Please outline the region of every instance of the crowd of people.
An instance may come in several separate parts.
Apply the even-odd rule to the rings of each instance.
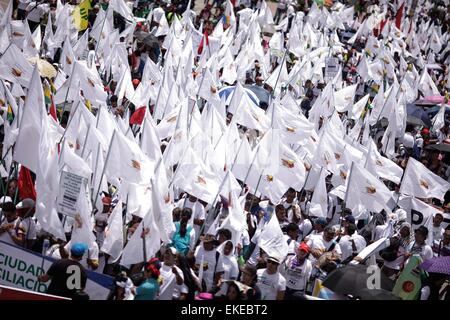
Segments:
[[[422,261],[450,256],[450,152],[448,91],[450,87],[450,1],[300,1],[279,0],[273,13],[265,0],[203,1],[203,9],[193,1],[128,1],[124,0],[46,1],[12,0],[0,18],[0,80],[2,164],[0,240],[58,260],[38,278],[49,285],[47,293],[77,299],[88,299],[86,269],[114,277],[109,300],[281,300],[306,299],[329,274],[352,263],[380,266],[382,274],[395,284],[413,254]],[[448,273],[426,273],[417,300],[450,299]],[[65,171],[83,178],[72,214],[57,205],[61,200],[62,176]],[[82,290],[67,288],[67,269],[74,265],[82,268]],[[361,252],[383,238],[389,244],[361,258]],[[87,8],[87,14],[75,17],[80,7]]]

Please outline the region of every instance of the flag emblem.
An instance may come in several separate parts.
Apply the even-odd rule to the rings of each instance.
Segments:
[[[292,160],[281,159],[282,161],[282,165],[288,168],[294,168],[295,164],[296,163]]]
[[[317,140],[312,136],[310,136],[310,137],[313,142],[317,142]]]
[[[89,78],[87,78],[88,83],[93,87],[95,87],[95,85],[94,81],[93,81]]]
[[[252,117],[258,122],[259,122],[259,117],[253,112],[251,112]]]
[[[273,176],[271,175],[266,175],[266,179],[268,182],[272,182],[273,180]]]
[[[341,156],[339,153],[334,153],[335,157],[336,160],[340,160]]]
[[[420,185],[426,189],[429,189],[429,186],[428,182],[422,179],[420,179]]]
[[[136,160],[131,160],[132,166],[134,168],[138,170],[139,170],[141,169],[140,162]]]
[[[345,100],[348,101],[349,101],[353,98],[350,96],[345,96]]]
[[[378,158],[375,163],[377,163],[375,164],[381,167],[383,166],[383,164]]]
[[[175,121],[177,118],[176,114],[175,116],[173,116],[166,120],[166,121],[170,123]]]
[[[201,184],[206,186],[206,180],[202,177],[200,175],[198,176],[197,177],[197,183]]]
[[[164,201],[166,204],[170,202],[170,195],[168,192],[168,194],[164,196]]]
[[[367,188],[366,186],[366,190],[368,194],[375,194],[376,192],[376,188],[372,186],[368,186]]]
[[[305,162],[303,163],[306,171],[310,171],[311,167],[312,167],[309,163]]]
[[[67,56],[66,57],[66,63],[70,65],[72,64],[72,60]]]
[[[22,71],[20,69],[16,68],[12,68],[11,73],[16,77],[20,77],[22,75]]]
[[[217,88],[215,86],[211,86],[210,89],[212,93],[216,93],[217,92]]]
[[[345,180],[347,177],[347,173],[345,171],[341,170],[340,169],[340,174],[341,178]]]
[[[5,104],[4,100],[0,99],[0,106],[4,106]]]
[[[286,126],[286,131],[289,132],[293,133],[297,130],[295,128],[287,127]]]
[[[14,35],[12,36],[18,36],[16,37],[20,36],[24,36],[24,34],[20,32],[16,31],[15,30],[12,34]]]

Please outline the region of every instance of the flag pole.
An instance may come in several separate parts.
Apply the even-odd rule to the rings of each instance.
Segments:
[[[72,117],[70,117],[67,124],[63,134],[59,142],[58,143],[58,144],[62,144],[61,143],[64,138],[68,128],[70,125],[75,114],[80,103],[80,101],[79,101],[75,108],[74,112],[72,113]]]
[[[91,124],[89,124],[86,135],[83,145],[83,148],[81,154],[81,158],[83,158],[87,142],[88,137],[90,132],[91,126]]]
[[[91,191],[91,201],[93,198],[93,194],[95,187],[93,184],[94,184],[97,171],[98,165],[99,156],[100,150],[100,142],[98,142],[97,147],[97,155],[95,164],[93,174],[92,184]],[[95,202],[93,205],[95,206]]]
[[[107,157],[106,155],[105,163],[103,167],[102,172],[97,190],[93,204],[93,208],[92,213],[93,215],[95,208],[95,204],[98,198],[99,193],[101,186],[102,181],[104,176],[111,152],[111,148],[115,137],[116,135],[116,131],[115,129],[111,138],[110,144],[108,150]]]

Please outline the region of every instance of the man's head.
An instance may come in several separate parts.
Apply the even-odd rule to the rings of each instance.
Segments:
[[[411,232],[410,230],[411,226],[409,223],[406,222],[401,225],[399,232],[402,238],[405,238],[410,236]]]
[[[324,240],[328,242],[331,241],[332,241],[335,236],[336,232],[333,226],[328,226],[324,229],[323,236]]]
[[[315,230],[319,233],[323,231],[324,231],[325,227],[327,226],[327,222],[325,218],[317,218],[314,222],[314,226]]]
[[[11,179],[8,185],[8,195],[12,198],[14,198],[16,192],[17,186],[17,180],[13,178],[14,179]]]
[[[420,226],[419,228],[415,230],[415,241],[420,244],[423,244],[427,238],[428,234],[428,229],[424,226]]]
[[[304,242],[302,242],[296,250],[297,259],[300,261],[302,261],[307,257],[310,252],[310,249],[308,245]]]
[[[118,104],[117,105],[118,99],[119,98],[115,95],[113,95],[110,99],[111,104],[112,108],[117,108]]]
[[[286,210],[282,204],[278,204],[275,208],[275,211],[277,218],[279,221],[283,221],[286,217]]]
[[[174,223],[175,222],[180,221],[181,217],[181,210],[182,212],[181,208],[177,207],[175,207],[172,211],[172,215]]]
[[[444,245],[449,245],[450,243],[450,228],[447,227],[443,234],[442,241]]]
[[[110,211],[112,200],[112,199],[113,198],[109,197],[106,196],[102,198],[103,209],[103,213],[108,213]]]
[[[440,213],[436,213],[433,218],[433,226],[435,227],[439,227],[443,221],[444,219],[443,215]]]
[[[2,211],[8,223],[12,222],[17,219],[17,214],[15,205],[11,202],[6,202],[1,205]]]
[[[351,215],[347,215],[344,217],[344,221],[343,224],[344,228],[349,226],[351,224],[355,224],[355,218],[350,214]]]
[[[16,205],[16,209],[19,216],[23,218],[30,216],[34,216],[33,215],[35,211],[35,202],[34,200],[29,198],[26,198],[24,199]]]
[[[231,240],[232,236],[232,234],[230,230],[225,228],[220,228],[217,233],[217,238],[220,245],[226,241]]]
[[[174,247],[167,247],[164,252],[163,259],[164,257],[164,263],[169,266],[170,266],[174,265],[176,257],[177,251]]]
[[[251,286],[253,285],[256,279],[257,271],[257,269],[247,264],[245,266],[241,268],[241,282],[246,285]]]
[[[347,234],[351,236],[352,235],[356,232],[357,228],[355,224],[350,224],[352,223],[348,224],[345,228]]]
[[[287,234],[290,238],[294,240],[298,238],[299,232],[299,228],[297,224],[293,223],[289,223],[289,224],[286,229]]]
[[[70,251],[71,249],[71,257],[76,260],[81,260],[83,256],[88,249],[88,246],[84,243],[83,243],[80,242],[72,244]]]
[[[203,237],[201,237],[202,243],[203,241],[203,246],[205,251],[210,251],[214,250],[214,246],[215,242],[216,241],[212,235],[208,234]]]
[[[182,222],[186,222],[190,220],[192,215],[192,209],[188,208],[184,208],[181,210],[180,219]]]
[[[266,263],[267,261],[267,270],[268,274],[274,274],[278,271],[278,267],[280,263],[279,259],[275,257],[271,256],[269,258],[268,256]]]
[[[286,193],[286,199],[288,203],[292,203],[294,200],[296,196],[296,192],[295,189],[291,188],[290,187]]]

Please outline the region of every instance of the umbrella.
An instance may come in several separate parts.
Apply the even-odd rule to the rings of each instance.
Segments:
[[[361,299],[362,300],[402,300],[401,298],[396,296],[391,292],[387,290],[381,289],[371,289],[365,288],[360,290],[354,295],[357,297]]]
[[[139,31],[135,33],[135,37],[141,42],[153,48],[158,47],[159,47],[159,42],[157,37],[152,34],[151,34],[147,32]]]
[[[412,125],[417,126],[421,126],[425,127],[427,125],[422,120],[413,116],[408,115],[406,121],[406,123]]]
[[[218,91],[218,93],[220,98],[222,99],[223,96],[225,96],[227,106],[228,105],[229,105],[231,101],[233,95],[231,93],[235,90],[235,86],[227,86],[222,88]],[[247,94],[251,100],[251,101],[255,103],[256,106],[259,106],[259,100],[255,93],[252,91],[246,88],[244,88],[244,90]]]
[[[269,103],[270,95],[269,91],[268,91],[261,86],[255,85],[247,85],[243,87],[246,88],[250,90],[256,95],[259,100],[259,106],[264,109],[265,109],[268,107]]]
[[[29,62],[33,65],[38,65],[38,69],[40,76],[50,78],[55,78],[57,74],[57,70],[48,61],[41,59],[37,57],[31,57],[26,60]]]
[[[436,106],[429,107],[426,111],[429,117],[431,118],[435,116],[439,111],[441,107],[440,105],[434,105]],[[449,105],[445,105],[445,114],[450,114],[450,107]]]
[[[424,110],[424,109],[414,104],[407,104],[406,109],[406,111],[407,115],[421,120],[427,127],[431,127],[432,124],[430,119],[428,115]]]
[[[445,256],[441,257],[437,257],[426,260],[418,267],[428,272],[435,273],[445,274],[450,275],[450,256]]]
[[[427,149],[434,149],[443,152],[450,153],[450,144],[442,143],[438,143],[440,144],[435,144],[429,145]]]
[[[367,287],[368,283],[372,283],[369,277],[373,276],[373,273],[367,271],[368,266],[360,265],[347,265],[347,266],[334,270],[327,276],[323,282],[323,286],[327,287],[334,292],[342,294],[347,294],[356,295],[361,290]],[[380,273],[380,284],[381,288],[390,291],[394,288],[394,282],[388,278],[382,273]]]

